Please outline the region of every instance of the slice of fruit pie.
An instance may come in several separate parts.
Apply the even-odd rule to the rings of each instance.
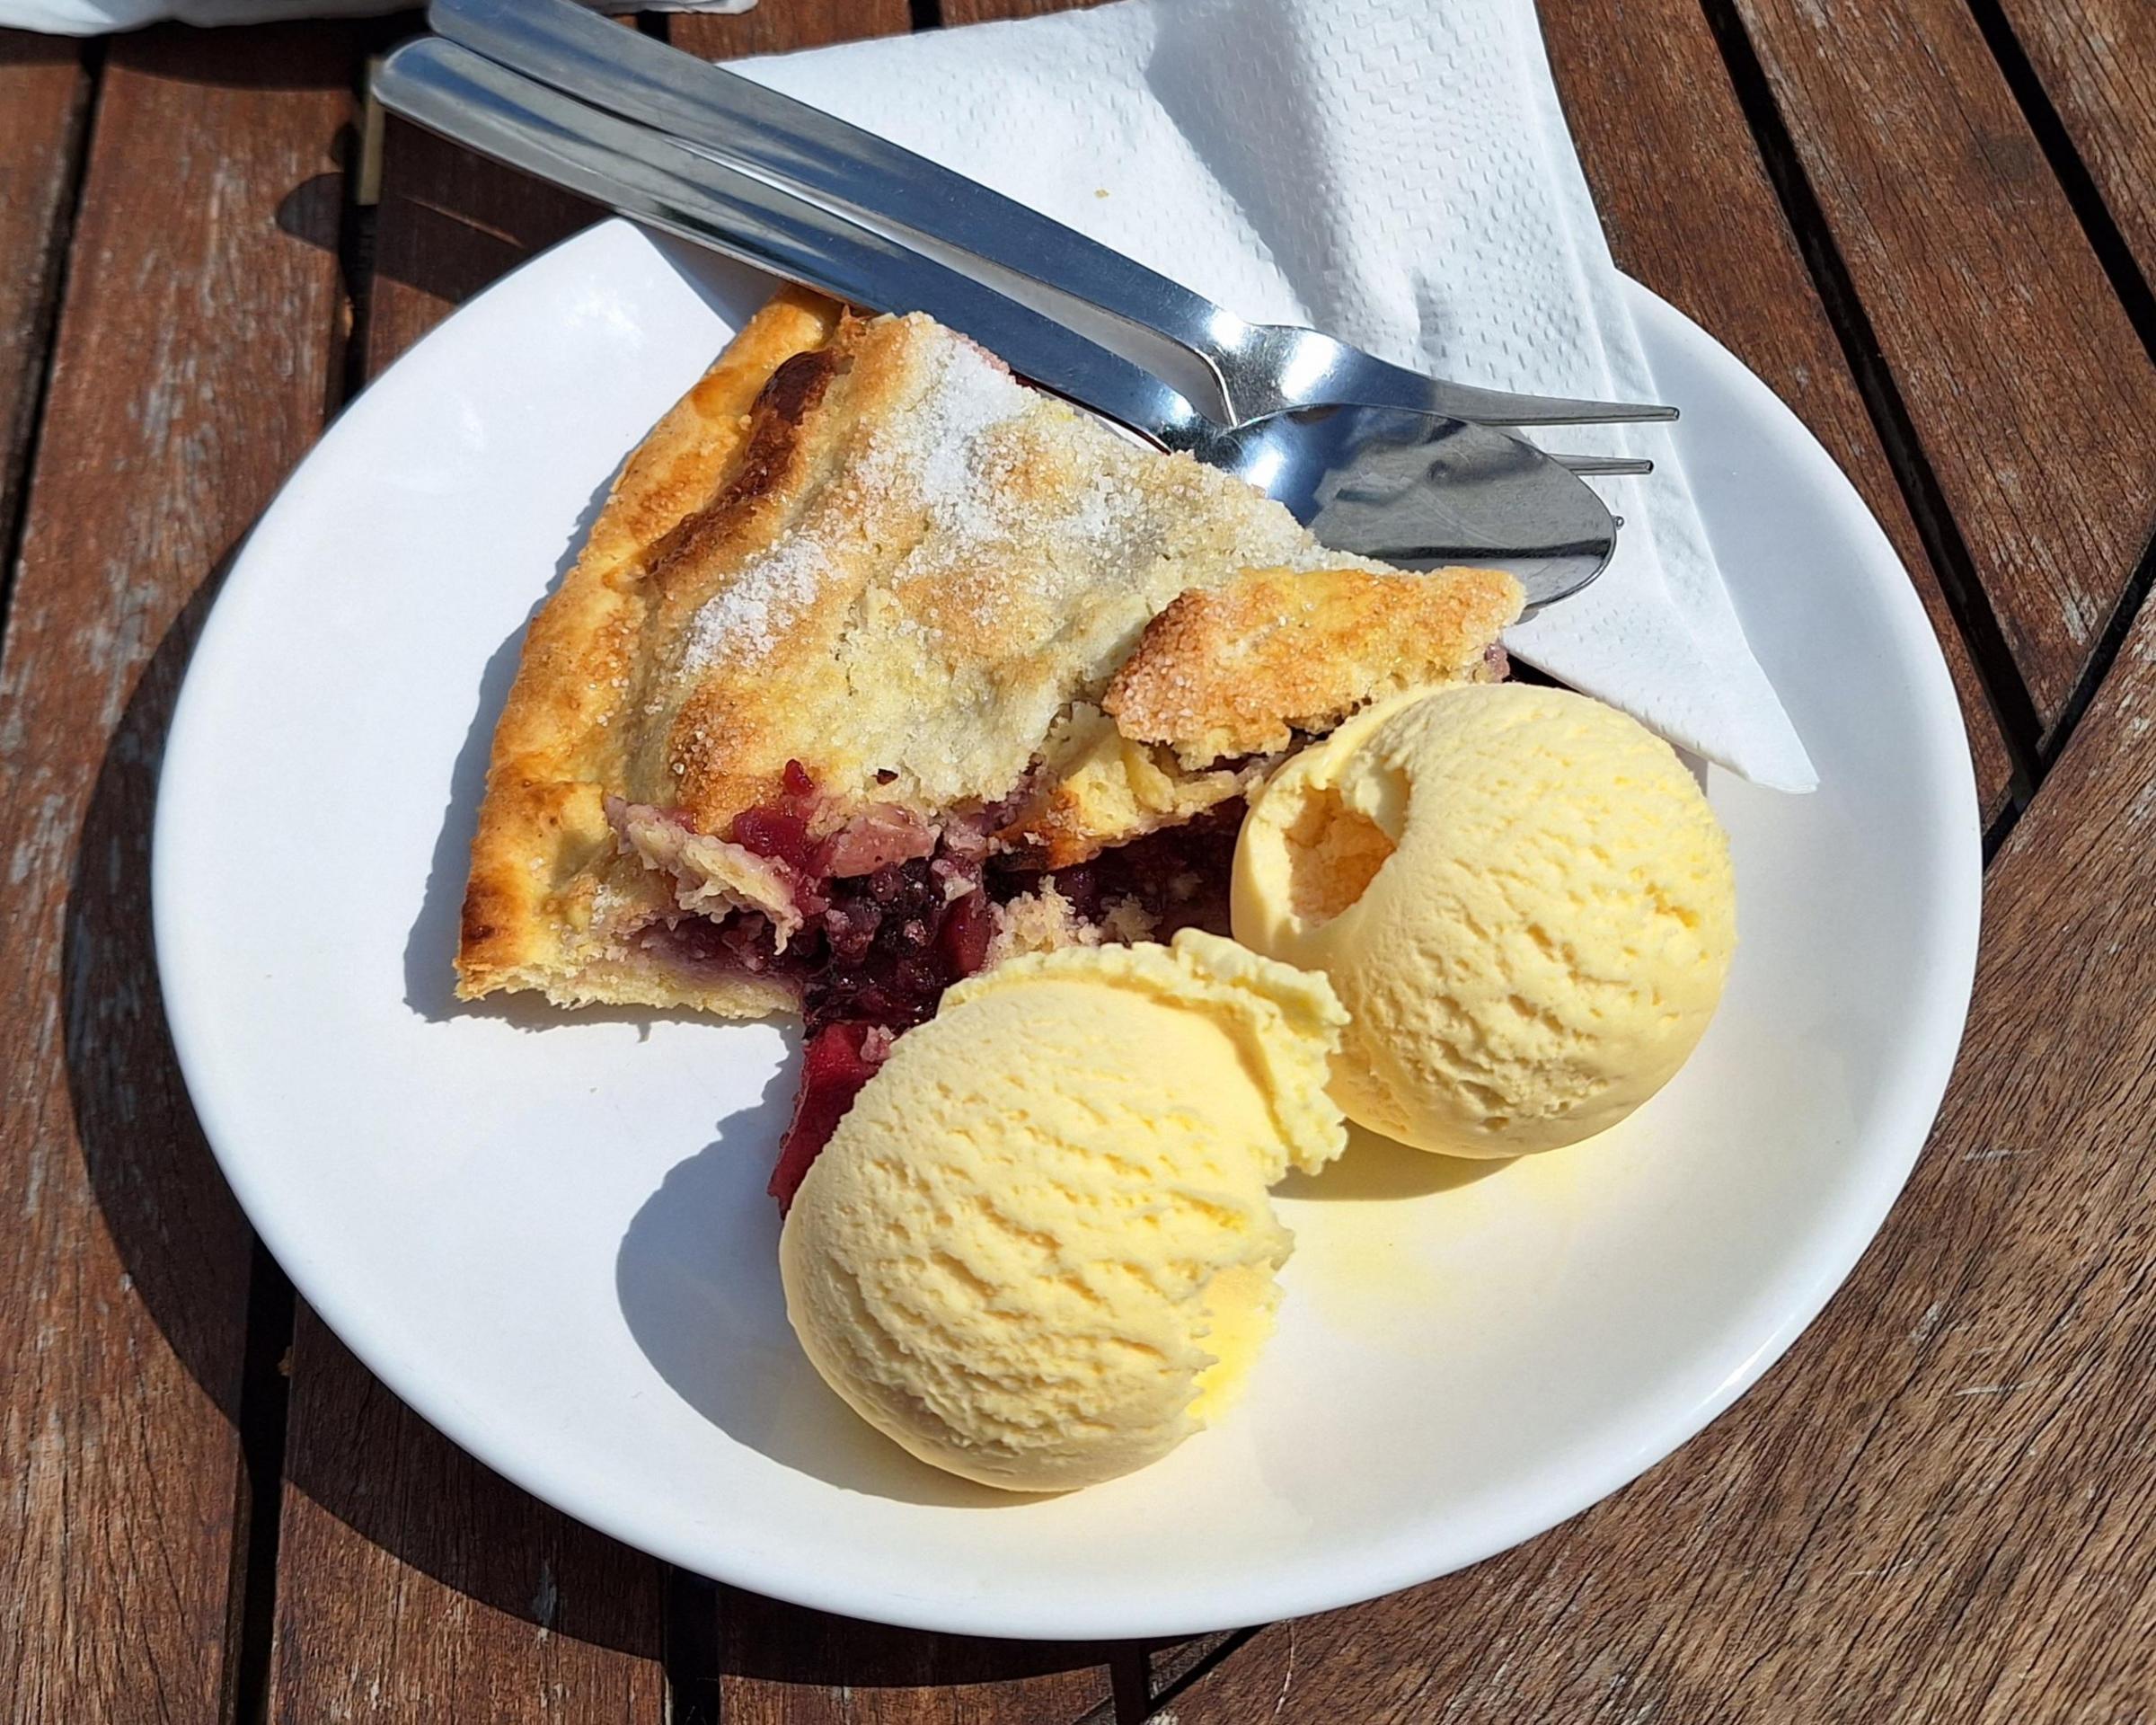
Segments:
[[[751,1017],[799,1013],[808,1030],[802,1092],[773,1190],[783,1199],[896,1035],[930,1017],[949,984],[1014,953],[1074,943],[1165,938],[1188,924],[1224,932],[1228,870],[1245,793],[1286,754],[1375,700],[1409,687],[1503,677],[1498,636],[1523,602],[1511,576],[1458,568],[1413,575],[1332,553],[1242,481],[1150,448],[1012,376],[991,354],[923,316],[862,318],[791,290],[763,309],[628,460],[575,566],[534,620],[494,741],[456,957],[462,996],[535,989],[560,1004],[629,1004]]]

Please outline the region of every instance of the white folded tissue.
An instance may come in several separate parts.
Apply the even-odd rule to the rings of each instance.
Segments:
[[[129,30],[168,19],[198,25],[229,25],[311,16],[376,14],[410,7],[416,0],[0,0],[0,26],[74,35],[91,35]],[[660,11],[730,13],[750,11],[757,0],[585,0],[597,9],[614,12]],[[799,0],[777,0],[777,4],[797,4]]]
[[[1252,319],[1308,323],[1393,360],[1459,381],[1541,394],[1649,401],[1659,397],[1559,103],[1531,0],[1124,0],[1090,11],[884,39],[738,63],[745,74],[889,137],[1056,217]],[[1647,427],[1563,429],[1567,448],[1652,456],[1654,476],[1603,482],[1625,523],[1615,562],[1595,585],[1514,629],[1507,643],[1523,660],[1634,714],[1678,746],[1769,787],[1807,792],[1817,779],[1805,749],[1744,637],[1668,432]],[[0,0],[0,21],[27,11],[89,29],[142,21],[156,0]],[[205,22],[303,9],[266,0],[168,0],[163,8]]]
[[[1311,323],[1389,358],[1457,380],[1537,394],[1660,400],[1564,120],[1531,0],[1126,0],[1091,11],[900,37],[738,63],[747,75],[880,133],[1072,225],[1250,318]],[[1595,585],[1515,629],[1507,643],[1524,661],[1631,712],[1675,744],[1770,787],[1807,792],[1817,780],[1804,748],[1742,633],[1668,432],[1651,427],[1562,429],[1565,447],[1653,456],[1654,476],[1602,482],[1625,523],[1615,563]]]

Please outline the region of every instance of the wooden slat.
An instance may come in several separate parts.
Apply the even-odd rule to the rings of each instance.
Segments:
[[[1270,1718],[1293,1661],[1293,1691],[1280,1720],[1545,1721],[1605,1720],[2126,1721],[2145,1718],[2156,1680],[2156,1170],[2148,1128],[2156,1101],[2156,613],[2145,615],[2100,695],[1994,868],[1975,1012],[1948,1105],[1907,1193],[1849,1285],[1770,1379],[1684,1452],[1619,1496],[1541,1540],[1460,1575],[1371,1606],[1273,1629],[1176,1702],[1181,1725]]]
[[[1619,265],[1701,323],[1792,404],[1859,487],[1912,573],[1948,658],[1973,746],[1980,799],[1988,821],[2007,805],[2011,766],[1997,719],[1786,223],[1697,0],[1628,0],[1615,26],[1604,8],[1547,4],[1541,8],[1546,40],[1569,122]]]
[[[941,10],[943,22],[953,25],[1031,17],[1065,10],[1081,9],[1065,4],[1060,0],[942,0]],[[1084,5],[1101,4],[1103,0],[1082,0]]]
[[[316,230],[358,54],[345,28],[156,33],[116,40],[105,66],[0,677],[0,844],[10,892],[1,933],[0,1065],[7,1090],[0,1180],[0,1596],[7,1601],[0,1715],[20,1720],[216,1719],[229,1698],[228,1627],[234,1620],[246,1500],[237,1435],[251,1238],[204,1146],[172,1065],[148,938],[148,837],[160,744],[183,662],[219,569],[254,514],[320,428],[340,320],[331,189],[327,248]]]
[[[2143,0],[1998,0],[2146,279],[2156,280],[2156,8]]]
[[[302,1305],[294,1340],[269,1706],[272,1718],[305,1725],[323,1718],[455,1721],[498,1718],[636,1721],[655,1725],[664,1713],[662,1566],[565,1518],[480,1466],[398,1403]],[[455,306],[538,250],[597,217],[593,208],[393,120],[386,131],[366,321],[365,375],[375,376]]]
[[[75,45],[0,30],[0,547],[12,544],[22,471],[49,327],[49,311],[57,280],[71,176],[87,82]]]
[[[720,1610],[720,1719],[728,1725],[1073,1725],[1090,1712],[1111,1704],[1110,1650],[1102,1646],[984,1641],[897,1630],[813,1613],[727,1588]],[[1142,1686],[1142,1655],[1133,1653],[1128,1670]]]
[[[1734,0],[1942,493],[2046,725],[2059,717],[2156,524],[2156,370],[2122,309],[1964,0]]]
[[[307,1310],[302,1311],[292,1356],[293,1394],[271,1686],[271,1718],[298,1725],[326,1720],[636,1721],[657,1725],[665,1713],[659,1565],[539,1504],[462,1453],[385,1392]]]

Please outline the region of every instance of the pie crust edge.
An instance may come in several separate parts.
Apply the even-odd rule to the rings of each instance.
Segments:
[[[752,410],[782,365],[823,347],[838,329],[844,308],[808,291],[788,288],[755,314],[693,388],[659,421],[625,461],[573,567],[530,619],[517,674],[495,731],[462,909],[456,994],[467,1000],[506,990],[539,990],[558,1004],[598,1004],[689,1008],[731,1017],[764,1017],[796,1005],[795,990],[773,978],[656,968],[648,958],[614,969],[580,959],[573,992],[557,987],[568,962],[558,896],[617,844],[600,786],[621,776],[608,724],[632,682],[632,661],[651,595],[643,578],[676,531],[729,482],[749,440]]]

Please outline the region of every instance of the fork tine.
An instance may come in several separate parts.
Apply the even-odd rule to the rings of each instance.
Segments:
[[[1527,426],[1674,421],[1680,417],[1679,410],[1667,404],[1609,402],[1596,400],[1527,395],[1427,379],[1429,409],[1467,421],[1495,426]]]
[[[1649,458],[1554,454],[1551,458],[1577,474],[1584,476],[1646,476],[1655,472],[1655,463]]]

